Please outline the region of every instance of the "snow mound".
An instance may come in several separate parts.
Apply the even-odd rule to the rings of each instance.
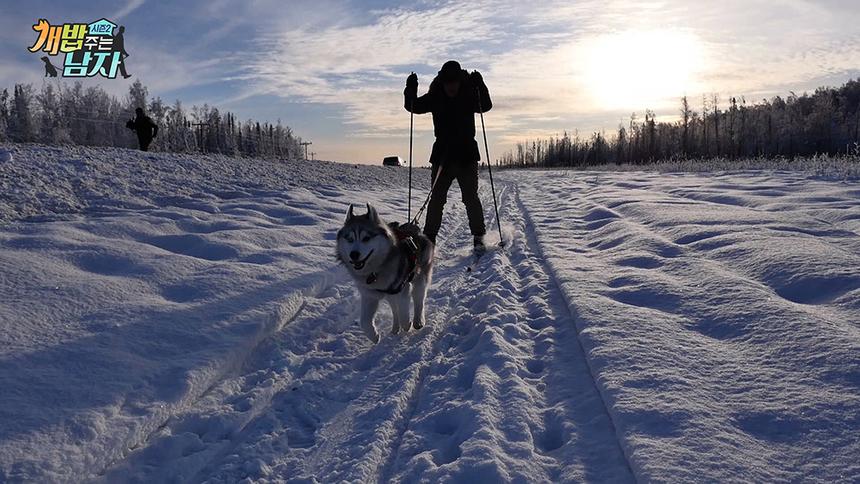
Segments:
[[[166,206],[190,208],[212,213],[218,200],[238,199],[271,194],[302,187],[313,187],[322,195],[349,189],[363,190],[368,186],[396,191],[394,198],[406,198],[407,170],[394,167],[354,165],[321,161],[287,160],[281,161],[211,155],[143,152],[136,150],[104,147],[24,145],[0,145],[0,150],[10,152],[14,150],[16,155],[0,166],[0,223],[15,220],[57,220],[76,214],[95,215],[122,210],[151,209]],[[415,189],[428,189],[429,170],[419,169],[414,178]]]
[[[285,325],[306,294],[344,276],[332,262],[333,237],[350,203],[372,202],[389,219],[406,218],[406,170],[319,162],[278,163],[255,160],[145,153],[109,148],[54,148],[18,145],[18,155],[11,164],[1,165],[0,216],[11,221],[0,228],[0,398],[0,481],[63,481],[98,475],[135,449],[146,447],[150,437],[172,417],[206,394],[212,385],[242,366],[257,345]],[[415,177],[416,191],[428,188],[429,172],[420,169]]]
[[[536,230],[532,234],[564,293],[628,459],[638,481],[855,481],[860,478],[860,450],[860,333],[856,322],[860,320],[860,181],[826,181],[802,174],[765,172],[706,175],[637,173],[586,173],[576,177],[554,177],[553,188],[546,190],[543,182],[551,173],[517,174],[522,206]]]

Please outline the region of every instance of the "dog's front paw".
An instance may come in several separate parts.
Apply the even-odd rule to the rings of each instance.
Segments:
[[[417,330],[421,329],[424,325],[426,323],[422,320],[415,319],[417,320],[413,321],[413,328]]]

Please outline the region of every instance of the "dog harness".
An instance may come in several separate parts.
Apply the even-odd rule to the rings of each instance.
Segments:
[[[392,227],[400,248],[407,253],[406,264],[400,264],[398,275],[389,287],[385,289],[376,289],[376,291],[392,295],[400,293],[405,285],[413,280],[417,269],[418,247],[411,233],[400,226]],[[377,273],[371,273],[366,279],[367,285],[372,285],[378,278]]]

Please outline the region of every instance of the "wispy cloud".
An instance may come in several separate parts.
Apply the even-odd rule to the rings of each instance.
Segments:
[[[470,46],[497,39],[487,5],[476,3],[447,4],[439,8],[418,11],[396,9],[379,12],[367,23],[355,25],[344,22],[326,26],[309,25],[259,39],[259,49],[265,54],[254,57],[246,64],[247,74],[243,77],[251,83],[251,93],[272,93],[309,102],[343,104],[345,121],[358,131],[370,128],[375,131],[396,129],[402,125],[402,84],[411,69],[422,69],[427,74],[431,73],[430,61],[440,63],[459,52],[468,51]],[[422,81],[429,82],[429,75],[424,75]]]
[[[404,120],[401,92],[406,75],[412,70],[419,72],[424,90],[441,63],[455,57],[467,68],[480,68],[491,89],[496,107],[488,120],[491,137],[505,149],[520,136],[573,130],[612,129],[633,110],[655,109],[665,115],[674,115],[679,95],[717,92],[757,94],[778,89],[773,80],[793,82],[851,68],[860,61],[856,26],[848,29],[855,37],[844,34],[844,23],[830,6],[801,0],[791,0],[778,10],[763,0],[726,0],[719,3],[672,0],[650,2],[588,0],[579,2],[544,2],[540,6],[504,1],[418,3],[414,6],[377,10],[359,19],[316,22],[258,38],[256,44],[264,54],[247,59],[241,78],[248,86],[236,99],[270,93],[291,101],[340,105],[347,138],[403,137]],[[641,106],[624,106],[614,113],[595,99],[594,89],[601,81],[590,64],[595,39],[618,34],[622,42],[642,37],[624,33],[633,31],[675,31],[679,40],[695,39],[700,48],[663,52],[642,52],[642,56],[663,56],[661,62],[631,62],[606,71],[624,79],[605,79],[615,89],[622,90],[654,75],[649,69],[665,69],[675,61],[670,54],[696,55],[696,59],[676,59],[696,65],[695,73],[674,91],[660,90],[665,96]],[[430,130],[430,123],[421,123],[420,130]]]
[[[137,9],[145,3],[145,0],[129,0],[122,8],[113,14],[110,18],[113,20],[117,20],[121,19],[125,17],[129,14]]]
[[[466,68],[483,72],[496,105],[487,118],[490,138],[501,152],[520,136],[613,128],[632,112],[650,108],[665,116],[676,115],[678,96],[714,92],[756,99],[846,79],[860,67],[860,10],[849,0],[786,0],[776,5],[770,0],[650,0],[550,0],[528,3],[512,0],[458,2],[447,0],[417,0],[407,3],[383,0],[312,0],[235,2],[219,0],[161,3],[127,0],[112,17],[125,19],[130,57],[129,66],[157,94],[223,106],[262,118],[287,112],[315,118],[284,118],[303,136],[335,142],[341,140],[362,150],[387,150],[401,142],[409,119],[402,107],[402,90],[409,71],[418,72],[423,92],[443,61],[455,58]],[[0,19],[0,40],[16,46],[30,41],[29,32],[11,35],[42,7],[34,7],[14,20]],[[654,37],[652,32],[672,32],[672,39],[699,45],[694,49],[659,48],[654,51],[627,44]],[[674,68],[674,62],[690,64],[682,80],[667,86],[654,76]],[[2,58],[0,79],[15,80],[15,70],[26,60],[23,55]],[[602,85],[604,99],[614,90],[623,91],[611,108],[594,93]],[[416,127],[428,142],[432,126],[427,117],[418,117]],[[610,38],[605,61],[594,61],[595,46],[605,46]],[[659,94],[631,102],[644,86]],[[196,15],[178,21],[178,12],[195,11]],[[375,159],[379,153],[361,153],[359,159]],[[107,84],[108,89],[122,89],[123,82]]]

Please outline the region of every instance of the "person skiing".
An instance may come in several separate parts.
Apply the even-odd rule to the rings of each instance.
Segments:
[[[481,252],[484,248],[484,236],[486,232],[482,206],[478,193],[478,165],[480,154],[476,140],[475,113],[486,112],[493,108],[487,87],[478,71],[470,73],[462,69],[457,61],[451,60],[446,62],[431,83],[426,94],[418,96],[418,77],[414,72],[408,76],[404,93],[404,108],[415,114],[432,113],[435,138],[430,158],[432,188],[423,232],[435,244],[441,222],[448,191],[453,181],[457,180],[466,210],[475,250]]]
[[[126,123],[126,127],[136,132],[138,138],[140,150],[147,151],[150,144],[154,137],[156,137],[158,133],[158,128],[157,124],[153,122],[151,118],[146,115],[141,107],[135,109],[136,116],[134,120],[130,120]]]

